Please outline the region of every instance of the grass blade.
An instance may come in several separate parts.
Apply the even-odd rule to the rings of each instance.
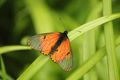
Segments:
[[[2,75],[2,80],[6,80],[7,78],[6,70],[5,67],[4,62],[1,55],[0,56],[1,69]]]
[[[114,14],[107,16],[102,17],[94,20],[82,25],[75,29],[70,32],[69,33],[68,35],[71,41],[73,40],[84,33],[97,27],[100,25],[115,19],[120,18],[120,13],[115,13],[117,14]]]
[[[10,46],[8,46],[0,47],[0,54],[6,53],[12,51],[25,50],[27,50],[32,49],[30,47],[26,46],[14,45]]]
[[[84,35],[83,50],[84,53],[83,54],[84,56],[83,57],[85,62],[91,55],[95,54],[96,50],[95,36],[95,32],[96,28],[93,30],[89,31],[86,33]],[[100,2],[99,4],[96,2],[95,1],[96,1],[96,0],[92,2],[91,0],[92,5],[94,2],[94,5],[97,5],[95,6],[92,6],[93,8],[90,14],[89,15],[87,20],[88,22],[99,17],[100,17],[100,13],[102,10],[102,5]],[[96,75],[97,71],[96,73],[95,68],[93,68],[93,69],[89,71],[89,72],[84,75],[84,80],[97,80],[98,78],[97,73]]]
[[[109,76],[108,79],[111,80],[119,80],[119,74],[118,70],[119,72],[118,67],[117,58],[115,48],[114,35],[113,31],[113,27],[112,22],[109,22],[105,24],[104,27],[105,37],[106,45],[107,57],[108,61],[107,59],[108,63],[108,72]],[[112,13],[112,0],[103,0],[103,14],[104,16],[109,15],[113,14]]]
[[[39,56],[26,70],[19,76],[17,80],[30,80],[31,77],[32,79],[32,77],[43,65],[47,62],[49,58],[43,55]]]

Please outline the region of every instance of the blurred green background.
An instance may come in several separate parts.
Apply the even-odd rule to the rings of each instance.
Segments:
[[[42,33],[51,32],[62,32],[66,30],[69,32],[70,31],[85,23],[102,16],[102,1],[100,0],[0,0],[0,46],[15,45],[26,45],[26,41],[28,37],[34,35]],[[72,71],[68,72],[63,71],[60,67],[49,59],[49,61],[33,76],[31,80],[63,80],[65,79],[77,69],[80,65],[80,64],[84,63],[83,59],[82,54],[84,51],[83,46],[84,40],[84,36],[80,36],[71,43],[71,45],[73,56],[73,67]],[[17,79],[20,75],[40,54],[38,51],[32,50],[25,50],[23,51],[19,51],[9,52],[5,54],[2,55],[6,70],[6,71],[10,78],[7,80],[12,79]],[[105,68],[106,62],[103,58],[103,61],[99,63],[98,64],[96,68],[94,73],[97,77],[93,80],[107,80],[105,75],[106,73],[107,68]],[[96,49],[97,50],[103,46],[105,45],[103,32],[103,28],[97,28],[95,37]],[[114,33],[115,39],[119,36],[120,32],[120,19],[118,19],[113,22],[114,27]],[[120,12],[120,0],[113,0],[112,3],[112,7],[113,13],[115,13]],[[120,47],[117,48],[117,53],[120,53]],[[118,54],[118,59],[120,62],[120,54]],[[0,79],[1,77],[2,79],[1,74],[0,74]],[[1,67],[0,69],[0,73],[1,73]],[[84,78],[79,79],[83,80]]]

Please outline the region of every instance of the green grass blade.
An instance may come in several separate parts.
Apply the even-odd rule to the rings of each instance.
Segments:
[[[5,80],[14,80],[12,77],[7,74],[6,73],[7,77],[6,75],[7,79]],[[2,71],[0,69],[0,77],[2,75]]]
[[[107,16],[102,17],[94,20],[82,25],[75,29],[70,32],[69,33],[68,35],[71,41],[73,40],[84,33],[97,27],[100,25],[112,20],[119,18],[120,18],[120,13],[115,13],[117,14],[114,14]]]
[[[84,54],[83,52],[84,57],[83,55],[84,61],[85,61],[93,54],[95,54],[96,50],[95,36],[95,32],[96,28],[94,30],[88,31],[88,32],[84,34],[83,49]],[[93,5],[94,3],[93,10],[92,8],[91,12],[88,17],[87,22],[88,22],[99,17],[100,17],[100,13],[102,10],[102,5],[100,2],[99,4],[95,2],[92,2]],[[96,73],[95,68],[93,68],[93,69],[89,71],[89,72],[84,75],[84,80],[97,80],[98,78],[97,73],[96,75],[97,71]]]
[[[33,77],[32,76],[45,64],[48,60],[50,58],[43,55],[40,55],[27,69],[19,76],[17,80],[31,80],[29,79]]]
[[[8,46],[0,47],[0,54],[6,53],[12,51],[25,50],[27,50],[32,49],[30,47],[26,46],[14,45],[10,46]]]
[[[1,55],[0,56],[1,69],[2,75],[2,80],[6,80],[7,78],[6,70],[5,67],[3,59]]]
[[[97,54],[94,54],[91,58],[86,61],[86,63],[85,63],[81,66],[79,67],[81,68],[79,68],[69,76],[66,80],[77,80],[81,78],[82,78],[83,75],[91,69],[102,59],[103,59],[103,56],[104,58],[106,51],[104,46],[103,48],[102,48],[95,53]],[[116,46],[120,45],[120,36],[119,36],[116,41]]]
[[[118,65],[117,61],[117,57],[115,49],[114,35],[113,31],[113,27],[112,22],[109,22],[104,25],[105,39],[106,43],[105,41],[106,45],[107,56],[108,66],[108,72],[109,76],[108,79],[111,80],[119,80],[119,71],[118,67],[117,63]],[[104,16],[109,15],[113,14],[112,13],[112,0],[103,0],[103,14]]]

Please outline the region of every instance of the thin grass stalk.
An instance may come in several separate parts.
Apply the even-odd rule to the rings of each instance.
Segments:
[[[108,78],[110,80],[119,80],[119,72],[117,71],[119,71],[118,67],[117,63],[118,65],[117,60],[115,48],[114,35],[113,30],[113,26],[112,22],[109,22],[105,24],[104,27],[105,38],[106,44],[107,57],[108,65],[108,75],[109,73]],[[103,15],[105,16],[113,14],[112,13],[112,0],[103,0]]]
[[[94,30],[88,31],[88,32],[84,34],[84,39],[83,48],[84,54],[83,52],[84,56],[84,61],[85,61],[92,55],[96,52],[96,48],[95,45],[96,47],[95,40],[95,33],[96,27]],[[99,15],[102,9],[102,4],[101,3],[97,4],[99,3],[95,1],[93,2],[92,0],[92,3],[95,3],[91,5],[96,5],[96,7],[93,7],[93,8],[89,16],[87,21],[89,22],[90,21],[96,18],[100,17],[100,15]],[[97,80],[97,75],[94,67],[93,69],[88,72],[84,77],[84,80]]]
[[[2,56],[0,54],[0,60],[1,68],[2,76],[2,80],[7,80],[7,75],[6,70]]]

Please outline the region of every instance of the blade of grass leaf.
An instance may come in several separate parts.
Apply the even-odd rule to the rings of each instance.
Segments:
[[[14,45],[10,46],[6,46],[0,47],[0,54],[6,53],[12,51],[25,50],[27,50],[32,49],[30,47],[26,46]]]
[[[2,76],[2,80],[7,80],[7,76],[5,67],[3,59],[1,55],[0,56],[1,68]]]
[[[120,13],[115,13],[117,14],[114,14],[107,16],[102,17],[94,20],[82,25],[75,29],[71,31],[70,31],[68,35],[71,41],[73,40],[84,33],[97,27],[100,25],[112,20],[117,19],[115,18],[120,18]],[[73,34],[74,34],[74,35],[73,36]]]
[[[102,48],[95,53],[97,54],[95,54],[89,59],[81,66],[79,66],[81,67],[76,70],[75,69],[75,73],[74,71],[66,80],[77,80],[81,78],[82,78],[83,75],[91,69],[102,59],[103,59],[104,55],[105,57],[106,51],[104,46],[103,48]],[[120,36],[119,36],[116,41],[116,46],[120,45]]]
[[[12,77],[7,74],[7,80],[14,80]],[[2,71],[0,69],[0,77],[2,75]]]
[[[45,64],[48,60],[50,58],[43,55],[40,55],[27,69],[19,76],[17,80],[31,80],[29,79],[33,77],[32,76]]]
[[[107,54],[108,68],[108,72],[109,76],[108,79],[111,80],[119,80],[119,71],[118,67],[117,63],[118,65],[117,61],[117,57],[115,49],[114,35],[113,31],[113,27],[112,22],[109,22],[104,25],[105,38],[106,48]],[[103,0],[103,14],[104,16],[109,15],[113,14],[112,13],[112,0]]]
[[[86,61],[90,56],[96,52],[95,41],[95,32],[96,28],[93,30],[89,31],[86,33],[84,35],[83,49],[84,53],[83,52],[84,57],[83,55],[84,58],[84,61]],[[88,22],[99,17],[100,17],[100,13],[102,10],[102,5],[100,2],[99,4],[95,1],[97,0],[95,0],[91,1],[92,4],[91,5],[93,9],[91,11],[88,17],[87,22]],[[90,69],[90,73],[89,71],[88,73],[84,75],[84,80],[97,80],[98,78],[97,74],[96,73],[95,69],[94,67],[91,71]],[[94,7],[93,5],[94,3]]]

